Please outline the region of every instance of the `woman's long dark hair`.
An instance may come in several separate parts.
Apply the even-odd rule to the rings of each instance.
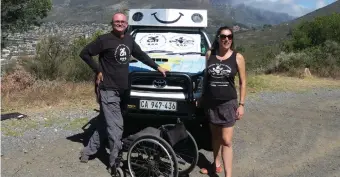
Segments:
[[[221,31],[226,30],[230,30],[231,32],[231,34],[233,34],[233,32],[232,28],[231,28],[228,26],[223,26],[219,28],[216,32],[215,37],[210,50],[211,50],[211,53],[216,54],[217,50],[218,52],[219,46],[219,36],[221,32]],[[230,48],[233,50],[234,50],[234,37],[232,36],[232,43]]]

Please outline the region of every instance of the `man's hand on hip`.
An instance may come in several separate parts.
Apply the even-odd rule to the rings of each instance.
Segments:
[[[100,71],[97,75],[96,85],[97,84],[98,86],[100,82],[103,81],[103,76],[101,72]]]
[[[165,78],[166,76],[166,72],[170,71],[166,69],[159,66],[158,69],[158,71],[162,73]]]

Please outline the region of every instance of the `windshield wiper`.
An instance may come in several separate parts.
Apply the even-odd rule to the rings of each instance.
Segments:
[[[149,51],[146,51],[146,53],[172,53],[172,51],[162,50],[153,50]]]
[[[202,53],[200,52],[178,52],[176,53],[173,52],[165,54],[168,55],[187,55],[198,54],[202,55]]]

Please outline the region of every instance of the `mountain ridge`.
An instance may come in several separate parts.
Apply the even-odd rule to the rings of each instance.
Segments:
[[[77,24],[84,23],[109,23],[109,20],[113,12],[121,9],[138,8],[171,8],[184,9],[183,7],[190,9],[208,9],[209,25],[215,26],[219,26],[222,24],[230,25],[243,24],[249,27],[259,27],[265,24],[275,24],[286,21],[292,20],[294,18],[287,14],[272,12],[254,8],[244,5],[232,6],[230,2],[228,1],[213,2],[212,0],[190,0],[192,1],[176,0],[169,1],[161,0],[157,1],[151,0],[141,0],[137,1],[129,0],[124,1],[112,0],[52,0],[53,4],[53,8],[48,17],[43,21],[48,22],[53,22],[73,23]]]
[[[254,30],[242,31],[244,32],[238,34],[235,38],[238,42],[239,43],[246,46],[259,45],[265,44],[266,45],[271,45],[274,43],[287,39],[290,30],[300,23],[300,22],[313,20],[315,18],[319,16],[329,15],[332,13],[340,13],[340,1],[336,1],[324,7],[311,12],[305,15],[287,22],[283,22],[277,25],[273,25],[272,27],[264,29],[258,30]]]

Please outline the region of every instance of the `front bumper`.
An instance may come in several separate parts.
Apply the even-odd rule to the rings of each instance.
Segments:
[[[177,118],[192,119],[196,117],[195,112],[196,114],[196,105],[194,102],[190,102],[185,100],[172,99],[166,98],[144,97],[142,97],[130,96],[129,101],[127,107],[127,112],[128,116],[138,117],[145,118],[163,117],[170,118]],[[141,108],[140,101],[142,100],[148,100],[165,101],[169,101],[176,102],[177,104],[177,109],[173,111],[165,110],[150,110]]]
[[[152,118],[165,118],[169,119],[173,118],[175,119],[179,118],[186,119],[196,119],[203,112],[196,107],[196,101],[199,94],[193,92],[192,82],[191,77],[185,74],[181,73],[169,73],[166,77],[179,77],[186,78],[187,85],[188,89],[184,92],[177,92],[165,91],[167,92],[145,90],[131,89],[131,82],[134,78],[147,77],[157,78],[162,77],[160,73],[154,72],[135,72],[130,74],[130,90],[129,99],[127,105],[127,117]],[[165,102],[169,101],[177,103],[177,109],[173,111],[171,110],[154,110],[146,109],[142,107],[140,101],[142,100],[152,100],[161,102],[161,101]]]

